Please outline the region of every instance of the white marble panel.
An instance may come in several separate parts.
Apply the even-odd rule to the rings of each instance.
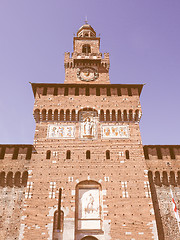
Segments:
[[[110,139],[114,138],[118,139],[123,138],[129,138],[129,126],[127,125],[101,125],[101,135],[102,139]]]
[[[58,125],[50,124],[48,125],[47,138],[56,139],[74,139],[75,137],[75,126],[73,125]]]

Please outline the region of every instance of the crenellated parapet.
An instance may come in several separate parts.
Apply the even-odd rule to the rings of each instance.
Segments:
[[[50,95],[57,96],[105,96],[103,97],[115,96],[119,97],[124,96],[140,96],[143,86],[143,84],[110,84],[112,85],[106,84],[93,84],[91,83],[90,85],[84,84],[58,84],[44,83],[46,84],[40,83],[31,83],[33,91],[35,97],[38,96],[38,97]]]
[[[148,160],[161,160],[159,159],[166,160],[180,160],[180,145],[146,145],[143,147],[145,159]]]
[[[20,158],[21,156],[21,159],[30,160],[32,155],[32,153],[34,153],[36,152],[33,146],[34,145],[22,144],[1,144],[0,147],[0,161],[4,159],[10,159],[15,160]]]

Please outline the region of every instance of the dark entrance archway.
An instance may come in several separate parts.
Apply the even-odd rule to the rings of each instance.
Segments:
[[[98,240],[98,239],[92,236],[87,236],[85,237],[84,237],[80,240]]]

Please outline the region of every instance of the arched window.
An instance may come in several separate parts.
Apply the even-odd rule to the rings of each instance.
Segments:
[[[50,110],[52,109],[48,110],[48,120],[51,121],[52,121],[52,110]]]
[[[88,149],[86,152],[86,159],[90,159],[90,151]]]
[[[58,121],[58,112],[57,108],[54,112],[54,120],[57,121]]]
[[[46,159],[50,159],[51,157],[51,151],[49,149],[46,153]]]
[[[37,123],[38,122],[40,121],[40,110],[38,109],[37,108],[34,112],[34,117]]]
[[[71,152],[72,151],[68,150],[66,152],[66,159],[71,159]]]
[[[100,113],[100,121],[104,121],[104,112],[101,108]]]
[[[133,121],[133,111],[131,110],[129,110],[129,121]]]
[[[72,121],[76,121],[76,116],[75,109],[73,109],[72,112],[71,119]]]
[[[135,121],[138,121],[139,119],[139,110],[136,110],[135,113]]]
[[[175,174],[172,170],[170,173],[170,184],[174,186],[176,186]]]
[[[108,150],[106,150],[106,159],[110,159],[110,151]]]
[[[86,180],[88,181],[83,181],[76,185],[76,204],[75,202],[76,209],[75,207],[76,222],[77,230],[91,230],[96,229],[96,231],[101,230],[102,210],[102,203],[103,203],[101,191],[101,186],[98,182],[94,181],[90,181]],[[92,217],[91,212],[93,211],[93,218]],[[91,204],[93,201],[93,206]],[[84,208],[85,210],[85,215],[84,212]],[[94,212],[93,209],[94,207]]]
[[[124,110],[123,113],[124,121],[127,121],[128,120],[127,115],[127,110]]]
[[[106,110],[106,121],[110,121],[110,111],[108,110]]]
[[[156,170],[155,175],[154,181],[157,186],[161,186],[162,184],[161,183],[160,174],[158,170],[157,172]]]
[[[13,172],[8,172],[6,179],[6,185],[10,187],[13,187]]]
[[[127,149],[125,152],[126,159],[129,159],[129,151]]]
[[[60,121],[64,121],[64,110],[61,109],[60,112]]]
[[[42,112],[42,121],[45,121],[46,119],[46,109],[43,109]]]
[[[168,177],[168,176],[166,171],[163,171],[163,178],[162,179],[163,185],[168,186],[169,186]]]
[[[70,121],[70,110],[68,108],[66,111],[66,121]]]
[[[121,112],[121,110],[118,110],[118,121],[122,121]]]
[[[0,175],[0,185],[1,187],[5,187],[5,172],[1,172]]]
[[[26,170],[24,173],[23,171],[22,178],[22,186],[26,187],[27,185],[28,176],[28,172]]]
[[[21,177],[21,173],[19,171],[15,173],[14,180],[14,185],[17,187],[21,187],[20,179]]]
[[[87,53],[91,53],[91,48],[89,44],[86,44],[82,46],[82,53],[89,54]]]
[[[115,110],[112,110],[112,121],[116,121],[116,114]]]

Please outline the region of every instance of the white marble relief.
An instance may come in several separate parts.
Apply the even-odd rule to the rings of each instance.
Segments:
[[[75,137],[75,126],[73,125],[56,125],[50,124],[48,125],[47,138],[58,139],[74,139]]]
[[[103,139],[110,139],[114,138],[118,139],[123,138],[129,138],[129,129],[128,125],[122,126],[124,125],[102,125],[101,128],[101,135]]]
[[[97,118],[94,112],[92,111],[83,111],[80,116],[80,138],[83,139],[91,139],[89,140],[97,138]]]
[[[100,200],[99,189],[94,189],[79,189],[79,196],[78,215],[78,228],[81,229],[100,229],[101,225],[100,216]]]

